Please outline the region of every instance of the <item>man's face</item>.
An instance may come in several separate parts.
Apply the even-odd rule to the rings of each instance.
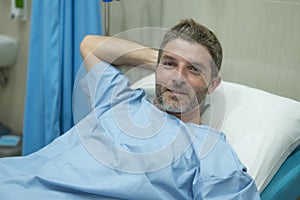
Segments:
[[[208,90],[208,85],[211,81],[211,69],[210,65],[211,57],[206,49],[198,43],[193,43],[180,39],[176,39],[171,41],[164,47],[162,56],[156,70],[156,93],[155,104],[161,109],[173,113],[187,113],[197,108],[204,100]]]

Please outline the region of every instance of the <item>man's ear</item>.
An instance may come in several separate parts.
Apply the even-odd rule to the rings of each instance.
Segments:
[[[208,94],[211,94],[220,84],[222,80],[221,76],[217,75],[219,76],[217,76],[213,78],[212,79],[209,85],[208,86]]]

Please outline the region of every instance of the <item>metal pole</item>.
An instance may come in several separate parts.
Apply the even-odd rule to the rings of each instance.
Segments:
[[[109,5],[112,0],[103,0],[104,4],[104,33],[107,37],[109,34],[109,23],[110,17],[109,19],[110,15],[110,5]]]

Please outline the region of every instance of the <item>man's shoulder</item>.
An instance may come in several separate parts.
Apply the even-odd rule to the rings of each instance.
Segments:
[[[207,126],[199,126],[199,131],[197,134],[196,140],[193,144],[196,153],[199,160],[201,171],[202,177],[225,177],[237,172],[241,172],[246,171],[245,167],[240,161],[237,154],[231,146],[226,140],[225,134],[221,131]]]

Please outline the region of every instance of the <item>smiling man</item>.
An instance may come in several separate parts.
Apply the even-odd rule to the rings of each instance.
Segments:
[[[201,124],[200,119],[200,107],[204,100],[207,93],[212,91],[220,84],[220,76],[211,78],[211,70],[210,63],[214,63],[211,57],[205,49],[201,45],[180,39],[174,39],[166,44],[163,48],[163,52],[156,70],[156,97],[154,103],[158,108],[176,116],[186,122],[192,122],[197,124]]]
[[[186,20],[176,25],[169,31],[165,35],[160,48],[158,59],[159,64],[156,70],[156,96],[154,104],[158,106],[161,109],[180,118],[185,122],[190,122],[200,124],[200,108],[207,94],[213,92],[216,87],[220,84],[221,79],[217,72],[220,70],[222,58],[222,48],[218,40],[214,34],[205,27],[191,20]]]
[[[156,109],[165,112],[167,121],[177,119],[179,124],[164,124],[160,131],[160,135],[174,135],[179,134],[177,130],[182,128],[187,130],[184,134],[195,133],[195,140],[191,139],[192,156],[187,159],[185,164],[170,163],[171,171],[180,177],[162,181],[158,176],[151,181],[165,185],[159,188],[167,194],[163,199],[260,199],[255,184],[246,172],[246,168],[242,165],[234,152],[226,142],[223,133],[202,124],[200,120],[201,112],[201,107],[207,94],[212,93],[221,82],[219,74],[222,61],[222,47],[214,33],[202,25],[190,19],[180,22],[165,34],[159,50],[147,47],[138,43],[114,37],[96,36],[86,36],[81,45],[81,52],[85,62],[87,71],[98,71],[92,68],[106,68],[109,72],[105,65],[99,66],[102,61],[118,66],[146,67],[155,71],[156,81],[156,92],[153,104],[156,108],[152,113],[159,113]],[[185,191],[186,196],[176,196],[176,191],[182,191],[176,181],[181,182],[181,176],[190,177],[183,182],[191,188]],[[132,107],[138,106],[135,114],[149,106],[147,102],[141,100],[136,103],[131,103]],[[150,158],[142,161],[146,168],[154,162],[164,162],[164,155],[154,161]],[[179,149],[185,145],[185,138],[181,141],[176,138],[175,141],[179,143]],[[147,112],[142,112],[140,118],[148,119]],[[131,94],[132,99],[142,99],[143,95],[137,97]],[[148,133],[155,125],[155,121],[147,129]],[[189,170],[192,165],[195,170],[193,176]],[[170,156],[175,162],[175,156],[171,152]],[[122,86],[115,85],[111,87],[118,88]],[[136,136],[143,135],[143,130]],[[111,77],[117,76],[113,71]],[[158,139],[156,143],[164,143]],[[165,128],[171,129],[164,133]],[[128,122],[125,117],[121,120]],[[98,84],[105,84],[104,80]],[[130,130],[134,133],[134,126]],[[168,178],[168,172],[164,172],[166,176]],[[196,157],[197,162],[192,161]],[[176,148],[172,147],[175,153]],[[110,99],[118,98],[115,96]],[[187,151],[182,156],[186,155]]]
[[[216,36],[208,29],[192,20],[187,20],[178,24],[166,33],[160,47],[159,51],[133,42],[113,37],[97,36],[87,36],[81,44],[81,51],[82,55],[85,60],[86,68],[89,71],[94,65],[102,60],[106,62],[111,63],[115,66],[140,66],[149,68],[155,71],[156,79],[156,97],[153,103],[160,109],[169,113],[179,118],[183,121],[201,124],[200,119],[200,107],[207,94],[211,94],[221,82],[221,78],[218,72],[221,68],[222,56],[222,48]]]
[[[206,95],[213,92],[220,83],[221,79],[218,73],[222,59],[222,48],[215,35],[205,27],[192,20],[183,20],[166,33],[159,51],[134,42],[114,37],[96,36],[86,36],[81,44],[80,50],[88,72],[81,82],[92,111],[77,124],[63,135],[41,150],[25,157],[0,159],[0,199],[92,199],[169,200],[190,200],[237,199],[253,200],[260,199],[253,179],[247,174],[246,169],[225,139],[225,134],[204,124],[200,124],[201,106]],[[153,102],[149,102],[145,93],[142,89],[131,90],[129,80],[116,66],[148,67],[156,71],[156,96]]]

